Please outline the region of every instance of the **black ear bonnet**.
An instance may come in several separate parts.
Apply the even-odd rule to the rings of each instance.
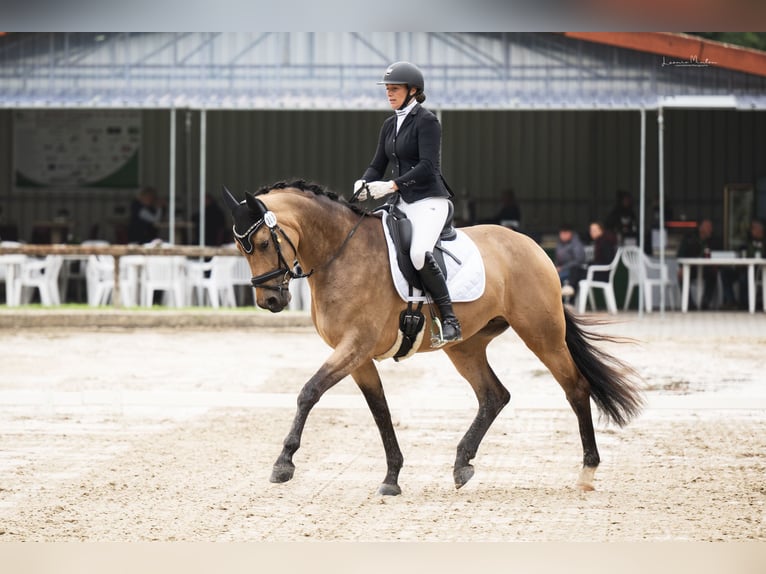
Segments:
[[[245,191],[246,200],[238,202],[224,186],[223,191],[224,200],[231,212],[234,222],[233,233],[236,240],[247,254],[252,253],[253,247],[251,236],[264,222],[270,229],[276,225],[276,218],[259,199]]]

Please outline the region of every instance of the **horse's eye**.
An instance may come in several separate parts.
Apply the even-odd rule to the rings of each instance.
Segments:
[[[259,248],[262,250],[266,250],[267,249],[269,245],[269,241],[268,240],[264,240],[259,244]]]

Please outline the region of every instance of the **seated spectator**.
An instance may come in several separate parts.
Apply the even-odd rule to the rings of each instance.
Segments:
[[[676,253],[678,258],[695,258],[710,257],[711,251],[722,249],[722,244],[719,238],[715,236],[712,221],[704,218],[699,224],[697,228],[683,238]],[[713,301],[717,291],[717,285],[719,270],[718,266],[706,265],[701,267],[703,282],[703,293],[697,295],[698,299],[697,306],[703,309],[712,309]],[[721,274],[724,291],[724,306],[730,306],[734,303],[731,277],[726,274]],[[694,306],[690,302],[690,307]]]
[[[764,257],[766,253],[764,250],[764,225],[762,221],[758,220],[752,220],[745,243],[740,246],[739,250],[742,257],[754,258],[755,257]],[[742,267],[736,272],[738,273],[736,281],[738,284],[738,308],[747,310],[749,297],[747,275],[747,267]]]
[[[569,224],[562,224],[559,229],[559,236],[555,251],[555,263],[562,286],[566,285],[576,290],[577,285],[579,281],[583,276],[583,270],[586,260],[584,247],[578,235]]]
[[[150,242],[159,237],[159,230],[158,225],[163,216],[163,209],[165,202],[158,197],[157,189],[150,187],[144,187],[133,200],[130,207],[130,220],[128,230],[128,242],[142,244]]]
[[[490,222],[509,227],[515,230],[519,230],[521,219],[521,211],[515,196],[514,189],[506,189],[503,194],[503,204],[501,208],[493,217]]]
[[[590,263],[594,265],[606,265],[612,262],[617,251],[617,236],[611,231],[605,228],[601,222],[595,221],[590,224],[589,233],[592,240],[594,249],[593,254],[593,259]],[[608,271],[599,271],[594,273],[594,279],[598,281],[604,281],[608,280]]]
[[[633,198],[629,193],[623,190],[618,190],[616,203],[608,215],[605,221],[606,228],[612,231],[617,235],[619,243],[624,244],[629,239],[637,242],[637,218],[633,206]]]

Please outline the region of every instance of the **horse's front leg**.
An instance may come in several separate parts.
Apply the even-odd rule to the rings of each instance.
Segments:
[[[356,368],[361,360],[352,352],[346,350],[349,346],[344,348],[338,347],[330,357],[314,375],[309,379],[300,392],[297,399],[297,410],[290,430],[284,441],[282,450],[273,467],[270,481],[274,483],[281,483],[289,480],[294,476],[295,467],[292,460],[293,456],[300,446],[301,437],[309,414],[314,405],[318,402],[322,395]]]
[[[362,392],[366,400],[380,433],[386,455],[387,467],[387,472],[383,482],[378,489],[378,493],[384,495],[401,495],[401,489],[398,484],[398,477],[403,464],[403,458],[393,426],[389,409],[379,375],[374,363],[370,360],[364,363],[360,368],[353,372],[352,376]]]
[[[494,420],[510,399],[510,394],[498,379],[488,363],[486,355],[486,347],[490,339],[475,337],[448,349],[445,352],[460,373],[472,386],[480,406],[474,420],[458,445],[453,472],[453,476],[456,488],[461,488],[473,477],[474,469],[470,462],[476,456],[480,443]]]

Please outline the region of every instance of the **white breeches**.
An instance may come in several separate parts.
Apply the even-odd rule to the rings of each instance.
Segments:
[[[425,263],[425,252],[432,252],[446,221],[449,211],[449,200],[441,197],[421,199],[413,203],[406,203],[400,196],[397,205],[407,216],[412,222],[412,241],[410,251],[410,258],[416,270],[422,269]]]

